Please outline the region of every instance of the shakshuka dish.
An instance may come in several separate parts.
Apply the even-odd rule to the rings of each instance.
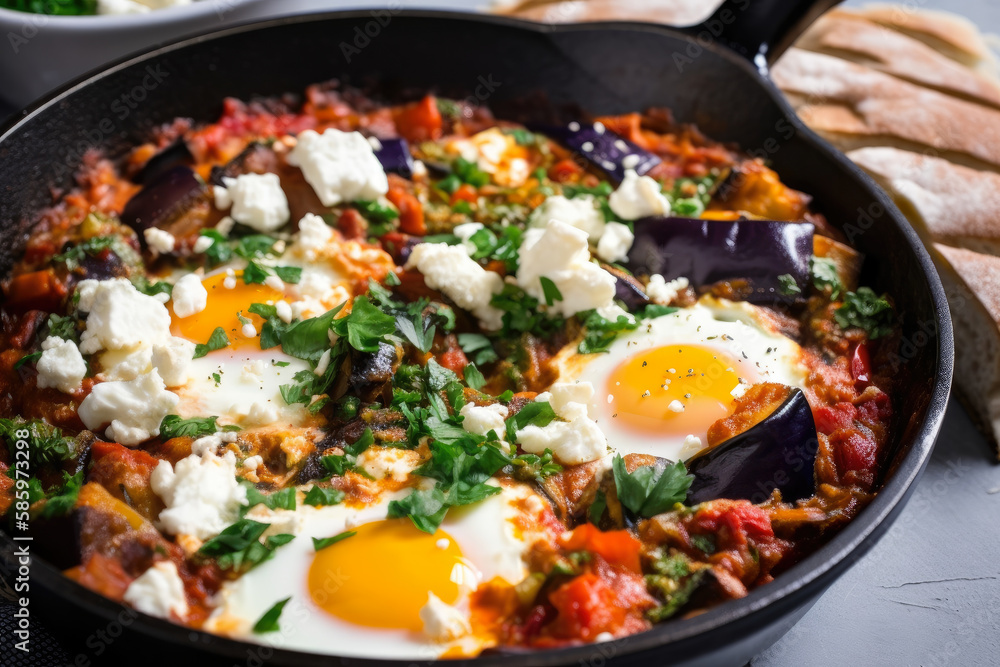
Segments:
[[[524,125],[496,118],[486,107],[433,96],[393,105],[331,82],[280,99],[228,100],[213,125],[178,118],[123,156],[87,153],[71,190],[55,192],[52,206],[38,216],[20,258],[4,280],[0,328],[0,507],[8,534],[29,524],[35,550],[80,585],[147,615],[235,639],[318,653],[396,659],[447,658],[609,641],[698,614],[772,581],[850,522],[876,494],[891,447],[894,382],[889,355],[900,335],[892,297],[859,284],[864,259],[803,193],[786,186],[765,161],[709,139],[662,109]]]

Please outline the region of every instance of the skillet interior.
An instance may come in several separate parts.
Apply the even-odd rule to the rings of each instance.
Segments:
[[[648,663],[654,650],[658,659],[743,662],[782,635],[844,568],[863,554],[894,517],[925,464],[942,419],[951,379],[952,344],[950,320],[942,288],[924,249],[888,199],[861,173],[800,125],[774,89],[745,61],[720,47],[700,46],[673,30],[641,24],[595,24],[553,27],[491,17],[471,17],[440,12],[344,13],[275,21],[191,40],[124,63],[71,87],[35,108],[0,138],[0,271],[6,271],[22,247],[27,226],[40,209],[52,202],[50,186],[66,187],[85,148],[99,146],[115,156],[146,137],[153,128],[180,115],[206,122],[217,118],[223,96],[281,95],[336,76],[356,84],[373,81],[390,96],[432,89],[457,97],[476,97],[497,110],[541,108],[522,104],[526,96],[543,91],[552,104],[575,103],[595,114],[615,114],[655,106],[670,106],[679,120],[696,123],[712,139],[737,142],[745,150],[770,160],[788,185],[815,195],[816,205],[867,254],[864,282],[895,296],[907,340],[900,352],[898,372],[909,378],[896,409],[900,432],[891,477],[877,499],[833,541],[767,586],[701,616],[660,626],[647,633],[601,646],[481,660],[475,664],[549,665],[615,658],[625,663]],[[331,659],[292,653],[248,650],[248,646],[132,614],[126,624],[171,643],[175,652],[208,651],[245,660],[270,657],[268,664],[331,664]],[[76,631],[83,639],[121,613],[121,607],[65,580],[53,567],[36,560],[32,572],[33,590],[66,611],[67,601],[88,610]],[[11,551],[9,538],[1,533],[5,558]],[[157,647],[153,662],[172,649]],[[353,658],[343,664],[377,664]]]

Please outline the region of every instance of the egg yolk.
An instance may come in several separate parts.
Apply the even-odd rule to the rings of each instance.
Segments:
[[[734,401],[733,391],[740,382],[736,369],[741,365],[721,351],[696,345],[672,345],[657,348],[637,354],[620,364],[610,375],[607,388],[611,397],[609,407],[617,422],[638,431],[655,434],[670,433],[682,436],[689,434],[704,434],[712,423],[729,415]]]
[[[418,613],[428,600],[428,593],[432,592],[447,604],[455,604],[463,587],[475,587],[475,571],[464,558],[458,544],[445,532],[439,529],[432,535],[420,531],[408,519],[391,519],[362,525],[356,528],[356,535],[334,544],[316,553],[308,574],[308,587],[313,601],[326,612],[351,623],[371,627],[419,631],[424,627]]]
[[[208,294],[206,308],[201,312],[185,318],[176,317],[171,308],[172,322],[171,330],[173,334],[199,344],[207,342],[217,327],[222,327],[229,339],[231,348],[258,347],[258,338],[260,330],[264,323],[263,318],[248,311],[252,303],[265,303],[282,299],[284,293],[263,284],[244,284],[241,272],[236,272],[234,288],[230,289],[225,286],[226,275],[222,273],[211,276],[202,281]],[[258,336],[248,337],[243,335],[243,322],[239,320],[239,315],[249,319],[254,326]]]

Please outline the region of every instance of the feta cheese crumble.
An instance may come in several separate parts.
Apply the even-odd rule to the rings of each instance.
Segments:
[[[55,388],[64,393],[70,393],[81,387],[82,380],[87,376],[87,365],[75,342],[52,336],[45,339],[41,345],[42,353],[37,361],[36,366],[38,372],[37,383],[38,388]]]
[[[102,349],[118,350],[165,340],[170,336],[170,316],[165,306],[157,300],[138,291],[127,279],[119,278],[105,281],[85,280],[78,284],[79,301],[77,306],[81,312],[87,313],[86,328],[81,337],[80,352],[90,355]]]
[[[174,236],[168,232],[155,227],[145,229],[143,233],[145,241],[150,248],[161,254],[171,253],[174,250],[176,241]]]
[[[105,432],[108,438],[123,445],[136,445],[158,435],[161,421],[179,403],[179,397],[167,390],[159,373],[155,369],[130,381],[110,381],[97,384],[79,406],[78,413],[85,426],[93,431],[106,424],[110,424]]]
[[[555,195],[547,198],[531,215],[529,221],[529,227],[545,228],[551,220],[557,220],[586,232],[591,243],[598,243],[605,231],[606,223],[603,215],[597,206],[596,200],[590,195],[582,195],[569,199],[561,195]]]
[[[184,620],[189,610],[182,581],[174,561],[158,561],[132,582],[125,591],[123,600],[139,611],[160,618],[169,618],[172,613],[180,620]]]
[[[679,292],[689,286],[689,282],[687,278],[681,277],[668,282],[659,274],[652,274],[649,279],[645,289],[647,296],[655,303],[662,305],[668,305],[677,297]]]
[[[550,310],[568,317],[585,310],[607,308],[614,305],[616,278],[590,261],[588,238],[586,232],[557,220],[551,220],[544,229],[530,229],[525,233],[520,252],[520,266],[517,273],[517,282],[527,293],[544,303],[545,295],[540,279],[544,276],[553,282],[561,294],[563,299],[554,301]]]
[[[196,346],[194,342],[178,337],[171,336],[166,342],[152,346],[150,361],[152,368],[156,368],[166,387],[180,387],[187,383],[189,379],[191,364]]]
[[[566,421],[552,421],[546,426],[529,425],[517,431],[517,441],[523,450],[530,453],[541,454],[547,449],[551,450],[555,459],[566,465],[576,465],[600,459],[607,454],[607,438],[594,420],[589,417],[589,407],[595,395],[594,386],[588,382],[572,383],[555,383],[547,391],[538,395],[535,400],[539,402],[549,402],[557,416]]]
[[[305,178],[325,206],[334,206],[346,201],[374,200],[388,192],[387,177],[370,144],[360,132],[344,132],[331,128],[324,131],[322,135],[312,130],[305,130],[298,135],[295,148],[287,155],[289,164],[300,167]]]
[[[238,483],[236,476],[236,459],[233,452],[228,451],[221,457],[207,449],[202,455],[192,454],[178,462],[175,468],[167,461],[160,461],[152,473],[150,482],[152,490],[164,501],[166,508],[159,514],[159,523],[166,532],[176,535],[191,535],[201,540],[206,540],[216,535],[239,518],[239,508],[247,503],[246,489]]]
[[[405,268],[415,268],[422,273],[428,287],[439,290],[459,306],[475,315],[484,329],[497,331],[502,325],[502,311],[490,305],[491,297],[503,290],[503,280],[499,274],[486,270],[467,255],[464,248],[440,243],[423,243],[414,247]]]
[[[272,173],[261,174],[249,173],[233,178],[223,177],[224,187],[216,186],[214,190],[216,207],[222,210],[232,208],[230,215],[236,221],[264,233],[276,230],[288,222],[290,215],[288,202],[277,175]]]
[[[207,291],[198,275],[191,273],[184,276],[177,281],[172,290],[172,297],[174,314],[179,318],[186,318],[201,312],[206,308],[208,295]]]
[[[625,173],[625,177],[617,190],[609,196],[609,206],[616,215],[625,220],[635,220],[644,217],[669,214],[671,210],[671,203],[662,192],[660,183],[648,176],[639,177],[634,170],[628,169]]]
[[[319,252],[325,248],[333,239],[334,231],[320,216],[308,212],[298,223],[299,230],[293,247],[308,260],[315,260]]]
[[[472,403],[467,403],[460,409],[460,414],[463,418],[462,426],[468,432],[485,436],[492,430],[502,439],[505,432],[505,421],[509,414],[508,408],[500,403],[484,406],[478,406]]]
[[[596,253],[601,260],[610,263],[623,262],[627,260],[629,251],[634,243],[634,234],[628,226],[617,222],[608,222],[597,244]]]
[[[428,592],[428,601],[421,609],[419,613],[422,622],[425,635],[436,642],[447,642],[456,640],[472,632],[471,625],[467,615],[455,607],[444,602],[432,592]]]

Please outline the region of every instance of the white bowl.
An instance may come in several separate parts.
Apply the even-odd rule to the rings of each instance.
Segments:
[[[248,20],[288,13],[282,0],[200,0],[188,5],[167,8],[143,14],[86,16],[51,16],[0,9],[0,97],[15,108],[20,108],[66,81],[123,56],[189,35],[208,31]]]

